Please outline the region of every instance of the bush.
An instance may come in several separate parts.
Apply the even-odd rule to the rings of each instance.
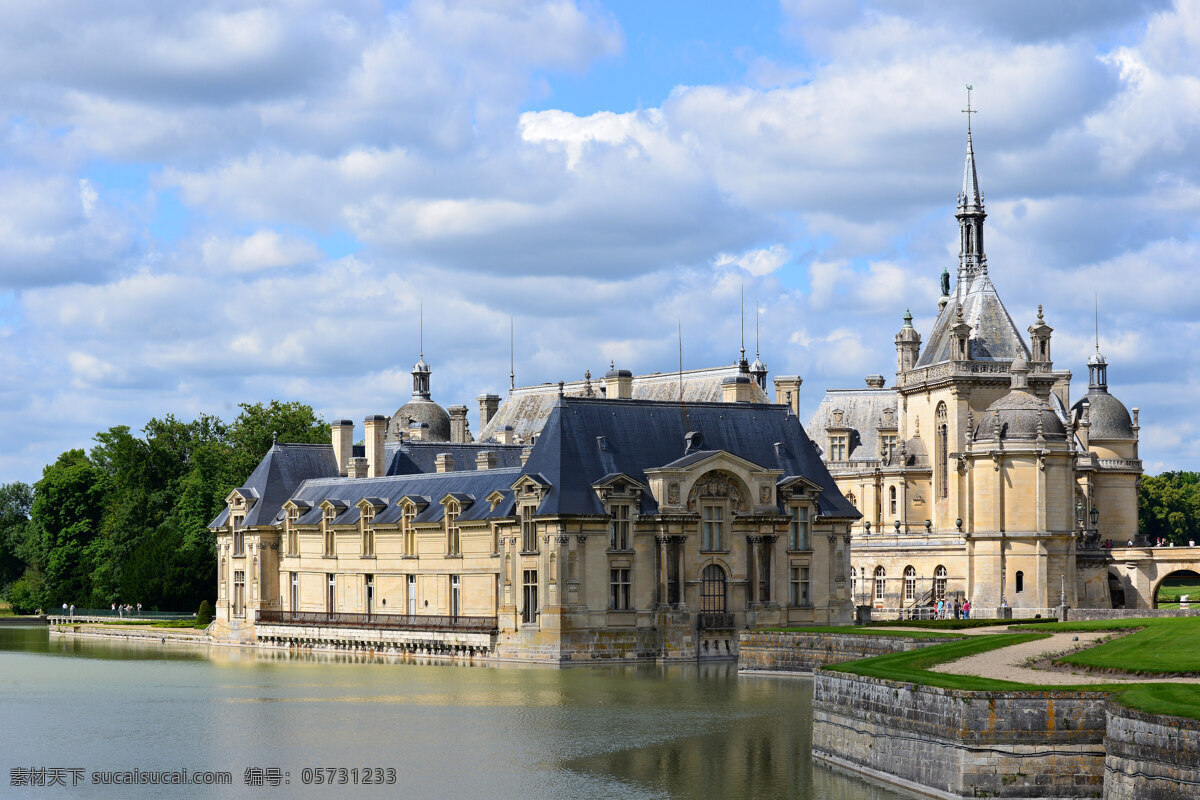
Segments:
[[[42,596],[44,589],[44,583],[40,574],[31,570],[11,584],[8,588],[6,598],[15,614],[31,614],[42,605]]]
[[[212,608],[208,600],[204,600],[200,605],[196,617],[195,625],[200,626],[206,626],[213,621],[213,613]]]

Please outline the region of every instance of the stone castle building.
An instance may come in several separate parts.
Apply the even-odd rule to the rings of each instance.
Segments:
[[[1051,350],[1052,330],[1039,306],[1022,335],[994,286],[984,248],[984,202],[979,187],[970,130],[957,216],[961,248],[955,286],[944,270],[938,316],[924,342],[908,312],[895,338],[896,380],[891,388],[880,374],[866,378],[866,388],[828,390],[807,427],[839,489],[864,516],[854,527],[851,575],[856,604],[888,608],[922,606],[943,598],[969,599],[980,613],[1003,606],[1048,611],[1065,600],[1071,606],[1111,607],[1114,591],[1104,563],[1083,557],[1108,539],[1123,545],[1137,538],[1137,484],[1143,468],[1138,456],[1138,408],[1131,413],[1108,391],[1107,364],[1098,347],[1088,362],[1089,393],[1072,406],[1069,395],[1071,372],[1055,367]]]
[[[854,614],[848,574],[851,525],[860,515],[841,495],[796,416],[799,378],[775,378],[776,404],[767,402],[765,365],[747,363],[744,354],[736,366],[638,377],[614,367],[602,380],[516,389],[502,405],[496,395],[481,395],[481,441],[471,441],[464,405],[444,410],[431,399],[429,366],[422,357],[413,369],[414,397],[391,416],[366,417],[363,445],[354,445],[355,425],[346,419],[332,423],[330,445],[275,444],[211,525],[218,542],[217,637],[230,641],[560,662],[605,658],[684,659],[734,656],[739,630],[765,626],[848,623]]]

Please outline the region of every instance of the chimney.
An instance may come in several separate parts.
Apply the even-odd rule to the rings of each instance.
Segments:
[[[409,424],[409,441],[424,441],[428,440],[429,430],[429,423],[414,421]]]
[[[352,478],[364,478],[368,477],[368,458],[360,456],[350,459],[348,469],[347,477]]]
[[[483,470],[494,469],[498,463],[495,451],[483,450],[477,453],[476,458],[476,469]]]
[[[382,477],[384,473],[384,438],[388,417],[381,415],[372,415],[365,418],[364,422],[365,434],[365,448],[367,464],[367,477]]]
[[[775,388],[775,403],[789,406],[794,414],[798,414],[800,388],[803,382],[800,376],[776,376],[773,380]]]
[[[435,469],[437,473],[453,472],[455,468],[455,461],[452,453],[441,453],[436,456],[435,463]]]
[[[450,419],[450,441],[453,443],[466,443],[468,440],[468,425],[467,416],[468,410],[466,405],[454,405],[446,408]]]
[[[728,403],[745,402],[752,402],[753,384],[751,378],[743,374],[722,379],[722,402]]]
[[[524,467],[532,454],[533,450],[533,446],[526,446],[522,448],[521,457],[521,466]]]
[[[872,375],[868,375],[865,380],[867,388],[876,389],[881,389],[885,387],[886,383],[884,376],[876,374]]]
[[[512,426],[507,425],[496,432],[496,437],[500,444],[509,445],[514,444],[514,430]]]
[[[632,399],[632,373],[628,370],[623,369],[617,370],[614,365],[610,364],[611,368],[605,375],[606,399]]]
[[[331,441],[339,473],[343,477],[347,476],[349,463],[353,455],[353,439],[354,427],[351,420],[342,419],[331,422]]]
[[[485,394],[477,397],[480,411],[480,423],[481,429],[487,426],[491,419],[496,415],[500,402],[500,396],[493,394]]]

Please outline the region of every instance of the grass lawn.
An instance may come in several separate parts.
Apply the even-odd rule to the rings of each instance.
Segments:
[[[1080,667],[1114,670],[1139,675],[1157,675],[1181,673],[1200,673],[1200,618],[1196,617],[1174,618],[1132,619],[1058,623],[1046,626],[1038,626],[1037,630],[1063,631],[1141,629],[1134,633],[1062,658],[1058,662]]]
[[[809,633],[822,634],[840,634],[870,636],[901,637],[919,639],[950,638],[961,638],[952,633],[928,630],[915,631],[901,630],[878,629],[874,626],[870,627],[840,626],[810,626],[808,627],[793,627],[769,629],[763,631],[768,632]]]
[[[1167,578],[1157,591],[1157,601],[1160,608],[1177,608],[1182,595],[1188,595],[1190,604],[1200,601],[1200,578],[1194,577],[1185,578]]]
[[[175,629],[184,628],[192,628],[203,630],[208,625],[197,624],[195,620],[189,619],[181,620],[168,620],[150,621],[128,620],[118,620],[108,621],[101,623],[88,623],[91,624],[97,624],[119,626],[135,626],[161,628],[171,628]]]
[[[0,601],[0,616],[15,616],[15,615],[11,608],[11,605],[6,602]]]
[[[1039,618],[1024,620],[976,619],[914,620],[887,621],[869,624],[873,628],[905,627],[922,628],[936,630],[958,630],[971,628],[990,627],[1019,624],[1041,624],[1057,622],[1054,618]]]

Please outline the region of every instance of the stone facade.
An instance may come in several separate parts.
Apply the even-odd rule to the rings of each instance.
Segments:
[[[1114,705],[1110,707],[1107,717],[1104,800],[1193,800],[1200,795],[1200,721],[1182,718],[1148,714]]]

